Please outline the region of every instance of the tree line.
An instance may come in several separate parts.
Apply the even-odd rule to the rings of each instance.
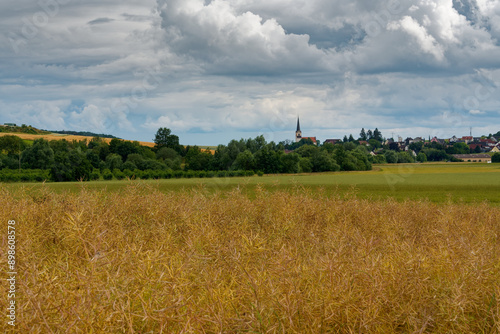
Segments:
[[[151,148],[132,142],[115,138],[108,142],[97,136],[88,141],[46,140],[41,138],[29,143],[14,135],[0,136],[0,181],[40,181],[44,180],[59,181],[135,178],[204,177],[238,176],[271,173],[289,173],[349,170],[370,170],[372,165],[367,149],[361,148],[347,148],[324,145],[320,147],[305,145],[290,153],[286,153],[284,143],[266,142],[263,136],[248,139],[232,140],[226,145],[219,145],[214,152],[195,146],[183,146],[179,144],[179,138],[166,128],[160,128],[155,135],[155,146]]]
[[[0,136],[0,181],[63,181],[138,178],[222,177],[258,175],[277,173],[303,173],[337,171],[359,171],[370,170],[373,163],[407,163],[433,161],[453,160],[452,154],[469,154],[469,147],[463,143],[456,143],[451,146],[445,146],[435,142],[418,142],[409,145],[409,151],[400,150],[397,144],[384,145],[382,135],[378,129],[366,131],[362,130],[358,139],[354,139],[352,135],[335,144],[327,143],[316,145],[309,139],[303,139],[297,143],[289,141],[275,142],[267,142],[263,136],[248,139],[232,140],[226,145],[219,145],[212,151],[195,146],[183,146],[179,144],[179,138],[167,128],[159,128],[154,139],[154,147],[143,146],[139,143],[113,138],[108,142],[97,136],[88,141],[77,141],[37,139],[31,144],[14,135]],[[494,156],[494,162],[500,157]]]

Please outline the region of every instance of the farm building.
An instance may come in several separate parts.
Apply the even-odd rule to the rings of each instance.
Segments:
[[[487,162],[485,163],[491,162],[491,156],[487,154],[456,154],[452,156],[465,162]]]

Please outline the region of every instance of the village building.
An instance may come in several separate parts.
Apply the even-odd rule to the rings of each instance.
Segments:
[[[298,117],[297,122],[297,127],[295,135],[295,142],[299,142],[302,139],[309,139],[315,144],[313,145],[317,145],[317,141],[316,137],[302,137],[302,133],[300,127],[300,122]]]
[[[417,143],[426,141],[421,137],[417,137],[415,138],[409,142],[411,143],[409,144],[413,143]]]
[[[324,142],[324,144],[329,143],[333,145],[337,144],[338,143],[342,143],[342,139],[326,139]]]
[[[474,151],[478,148],[480,149],[478,150],[484,151],[485,147],[487,146],[486,143],[478,142],[480,143],[473,143],[468,145],[470,150],[473,151]]]
[[[473,141],[473,137],[471,136],[464,136],[460,139],[463,140],[467,145],[468,143]]]
[[[443,145],[445,144],[445,140],[444,139],[440,139],[436,137],[433,137],[431,140],[431,142],[435,142],[440,144]]]

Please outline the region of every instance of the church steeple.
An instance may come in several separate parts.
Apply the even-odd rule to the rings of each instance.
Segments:
[[[300,129],[300,125],[299,116],[297,119],[297,128],[295,137],[295,141],[298,142],[301,140],[302,136],[302,134]]]

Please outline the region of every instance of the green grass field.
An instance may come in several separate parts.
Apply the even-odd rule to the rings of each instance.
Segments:
[[[342,197],[355,195],[360,198],[382,199],[391,198],[401,201],[409,199],[414,200],[428,200],[439,203],[452,201],[456,202],[475,203],[487,201],[493,204],[500,204],[500,166],[495,164],[473,164],[453,163],[439,164],[421,164],[377,165],[372,171],[364,172],[345,172],[314,174],[280,175],[266,175],[262,177],[248,177],[196,179],[146,180],[120,181],[100,181],[80,183],[76,182],[68,183],[48,183],[44,184],[28,183],[5,184],[4,187],[15,191],[22,188],[27,188],[35,190],[41,187],[49,187],[57,192],[72,191],[77,191],[84,187],[88,189],[104,189],[108,191],[119,191],[131,183],[141,183],[152,185],[163,192],[174,191],[181,191],[194,188],[204,188],[210,191],[218,191],[227,192],[236,188],[253,197],[256,187],[262,187],[268,190],[284,190],[299,191],[303,188],[307,188],[325,193],[330,196],[338,196]]]

